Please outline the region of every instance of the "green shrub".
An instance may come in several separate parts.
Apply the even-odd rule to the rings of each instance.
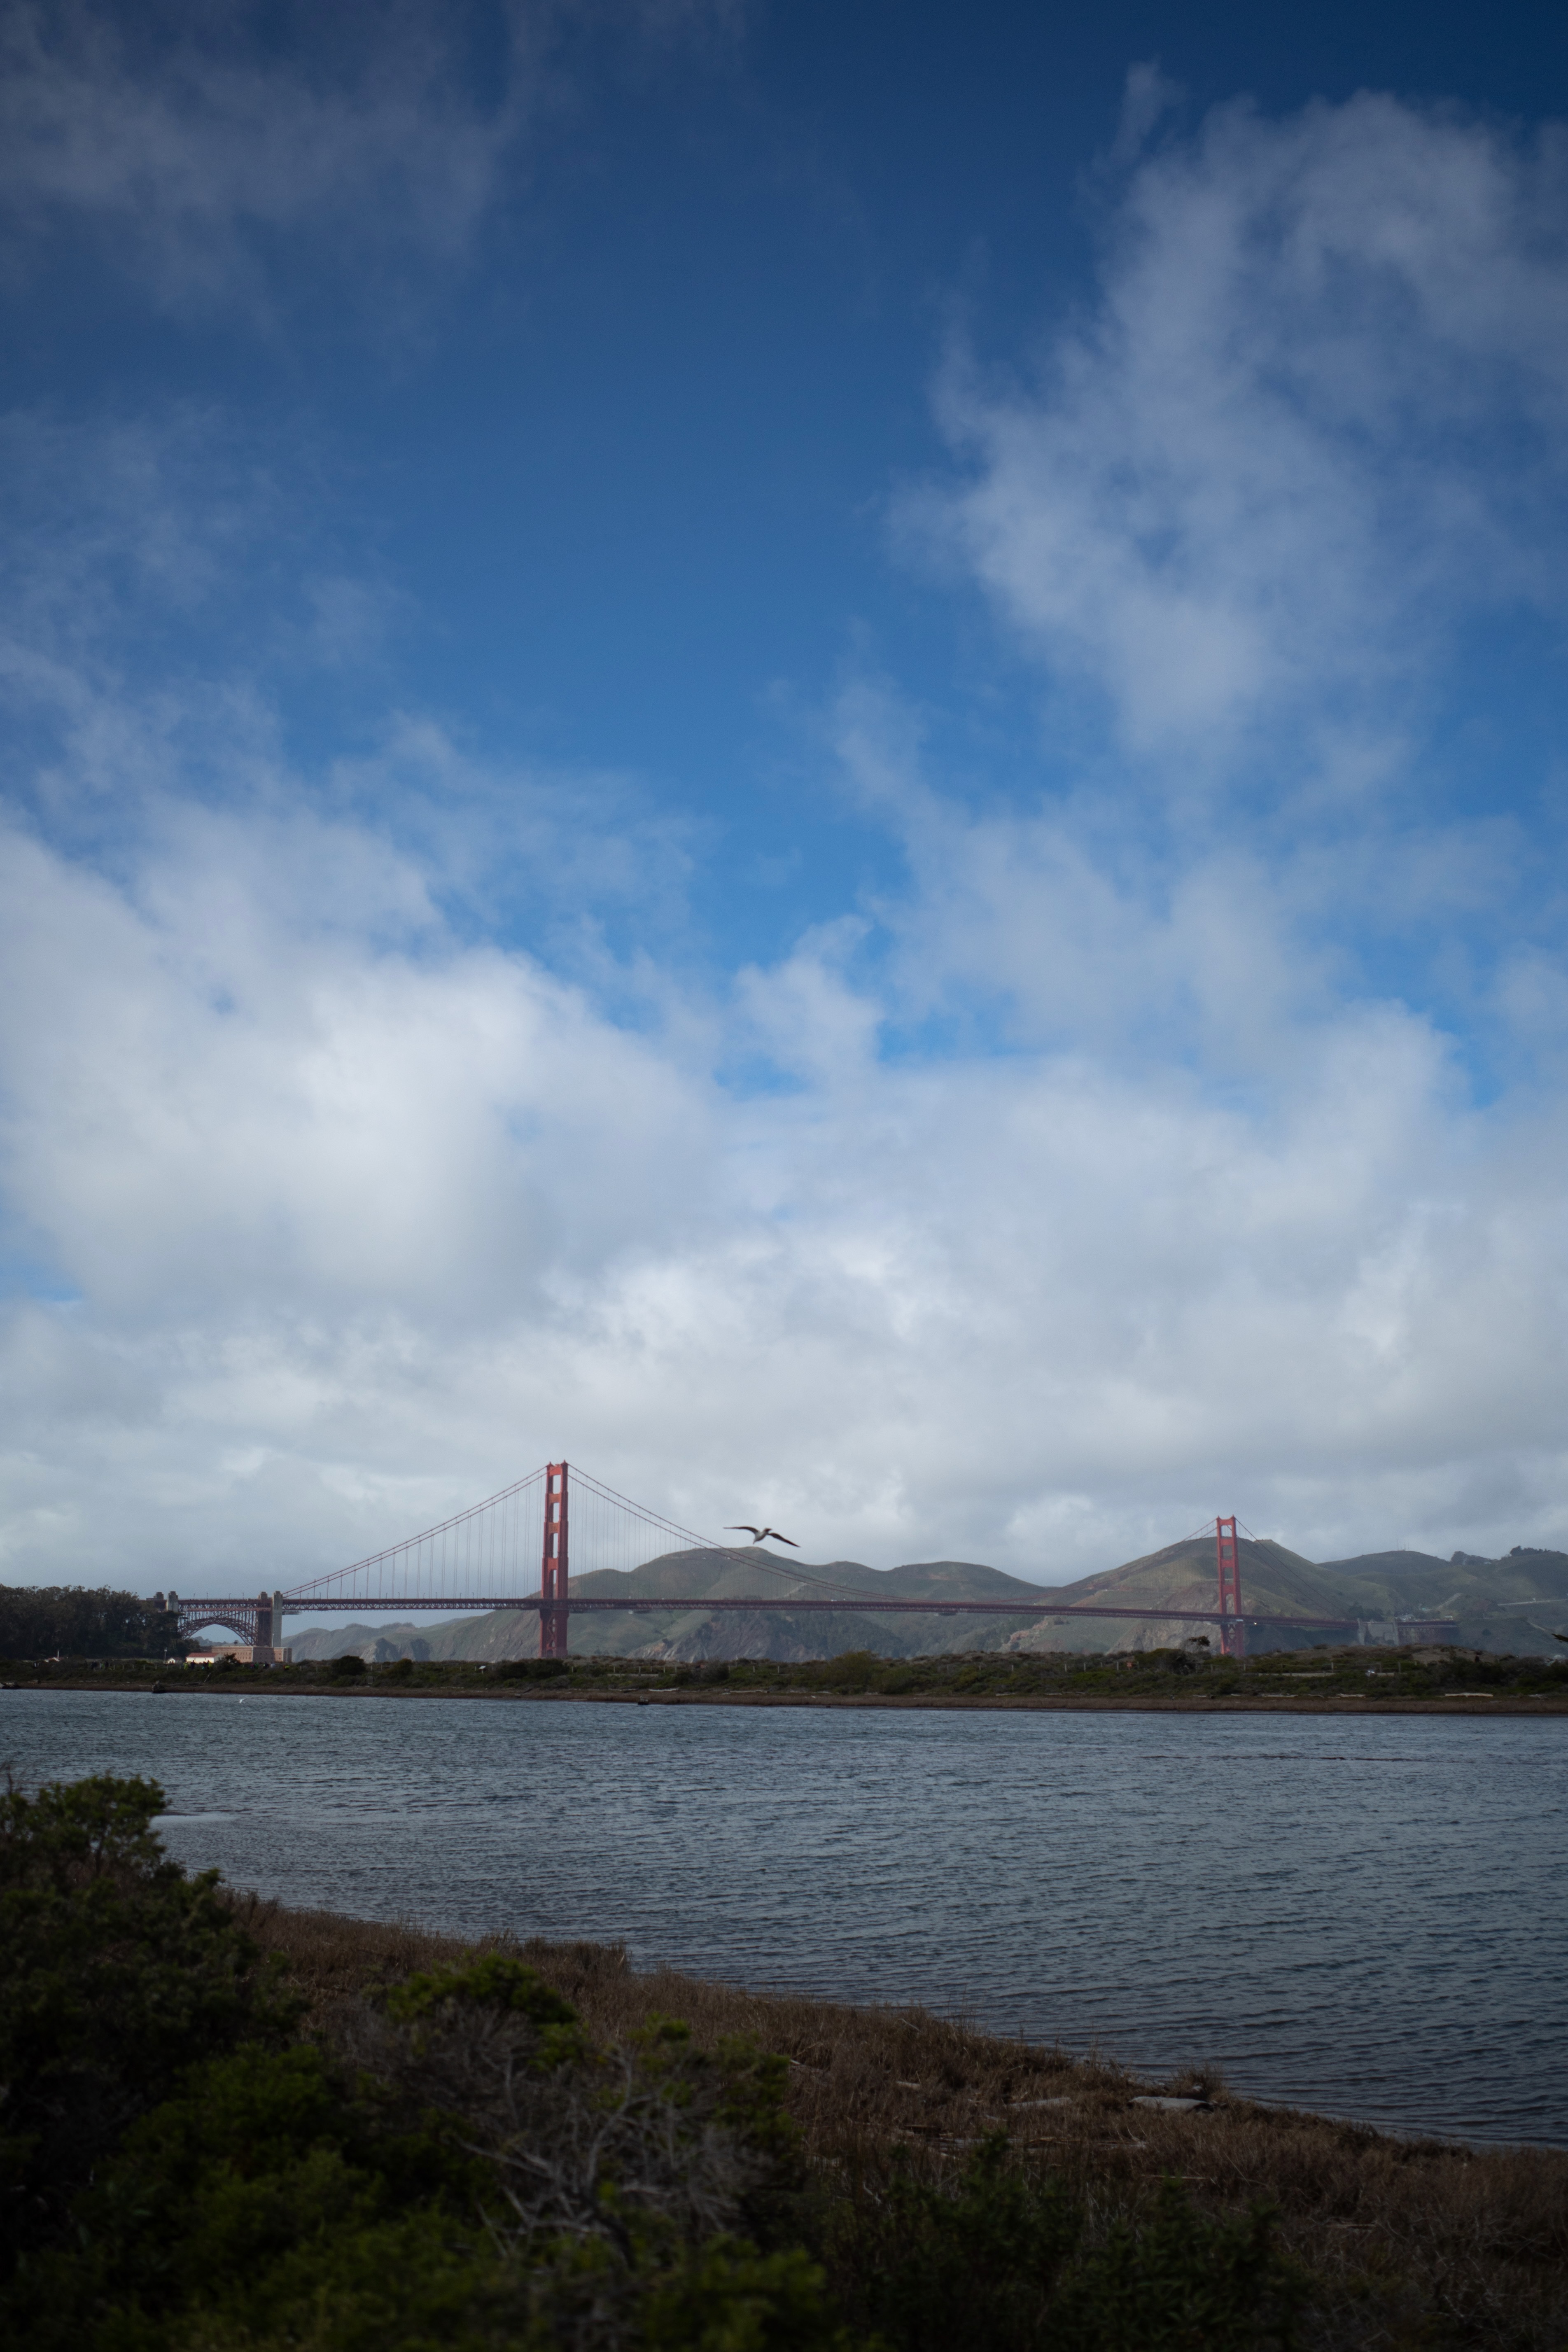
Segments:
[[[921,2178],[906,2151],[897,2151],[888,2170],[866,2173],[830,2218],[826,2238],[830,2274],[852,2316],[900,2352],[1006,2352],[1035,2345],[1052,2289],[1077,2241],[1080,2221],[1069,2198],[1055,2182],[1035,2183],[1010,2166],[1003,2137],[986,2141],[952,2188]]]
[[[794,2158],[780,2105],[782,2063],[734,2044],[711,2059],[693,2051],[685,2026],[656,2022],[617,2053],[593,2049],[569,2004],[517,1959],[495,1956],[415,1978],[351,2020],[338,2051],[249,2049],[195,2070],[181,2094],[142,2119],[100,2181],[78,2201],[73,2253],[34,2267],[4,2314],[34,2352],[131,2352],[311,2346],[318,2352],[426,2352],[432,2347],[713,2347],[713,2352],[849,2352],[825,2299],[820,2271],[800,2248],[758,2246],[748,2225]]]
[[[1113,2229],[1105,2246],[1081,2263],[1068,2282],[1053,2315],[1056,2339],[1066,2352],[1185,2352],[1201,2346],[1205,2352],[1249,2352],[1265,2344],[1289,2345],[1293,2320],[1304,2298],[1305,2278],[1273,2244],[1273,2213],[1259,2206],[1237,2220],[1210,2219],[1196,2211],[1178,2180],[1162,2182],[1152,2214],[1140,2231],[1123,2224]]]
[[[3,2239],[11,2259],[59,2233],[70,2198],[134,2117],[168,2095],[184,2067],[249,2037],[279,2038],[292,2011],[216,1892],[216,1872],[192,1879],[163,1856],[152,1825],[165,1801],[154,1782],[103,1778],[46,1787],[31,1799],[11,1788],[0,1800],[0,2189],[11,2216]]]
[[[1084,2214],[1062,2181],[1026,2169],[1010,2154],[1005,2134],[988,2135],[954,2181],[922,2177],[907,2151],[897,2150],[885,2166],[866,2168],[822,2222],[822,2252],[845,2314],[888,2352],[1247,2352],[1268,2344],[1286,2344],[1298,2294],[1296,2275],[1272,2247],[1270,2217],[1261,2210],[1235,2222],[1211,2221],[1195,2210],[1177,2182],[1163,2183],[1144,2228],[1114,2227],[1099,2248],[1086,2247]]]
[[[363,1676],[367,1670],[363,1657],[350,1650],[330,1662],[329,1674],[335,1680],[350,1680]]]
[[[865,1651],[843,1653],[827,1662],[823,1671],[823,1678],[831,1688],[864,1690],[869,1687],[887,1662]]]
[[[395,2347],[711,2347],[711,2352],[838,2352],[845,2341],[826,2304],[820,2273],[802,2249],[754,2242],[796,2168],[793,2135],[782,2114],[783,2063],[737,2042],[706,2057],[681,2024],[656,2021],[616,2052],[594,2049],[569,2003],[520,1960],[502,1953],[417,1975],[342,2018],[332,2047],[282,2046],[293,2019],[207,1876],[192,1880],[163,1856],[152,1826],[163,1798],[152,1782],[100,1780],[5,1799],[0,1826],[0,2008],[12,2270],[0,2285],[0,2326],[33,2352],[395,2352]]]

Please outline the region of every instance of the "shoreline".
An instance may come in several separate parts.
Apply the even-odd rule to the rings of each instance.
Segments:
[[[874,1711],[1134,1713],[1352,1717],[1377,1715],[1547,1717],[1568,1720],[1568,1696],[1444,1696],[1393,1697],[1325,1694],[1312,1698],[1268,1695],[1079,1695],[857,1694],[710,1690],[565,1690],[545,1687],[454,1688],[274,1682],[266,1669],[198,1685],[182,1681],[155,1691],[146,1681],[96,1675],[0,1684],[5,1693],[67,1691],[178,1697],[191,1693],[330,1700],[434,1700],[498,1704],[583,1704],[670,1707],[794,1708]]]
[[[1283,2094],[1229,2090],[1217,2065],[1200,2061],[1163,2078],[1100,2054],[1098,2045],[1083,2051],[977,2025],[963,2017],[919,2005],[853,2000],[693,1974],[664,1966],[636,1969],[621,1945],[544,1937],[519,1939],[505,1932],[467,1937],[447,1930],[284,1904],[231,1885],[223,1890],[258,1942],[321,1974],[313,1994],[312,2011],[407,1969],[489,1950],[515,1951],[594,2015],[604,2008],[586,1988],[598,1979],[613,2010],[683,2016],[693,2025],[730,2031],[742,2016],[753,2031],[770,2025],[780,2045],[825,2030],[922,2036],[1018,2075],[1047,2071],[1068,2077],[1087,2096],[1108,2090],[1140,2110],[1137,2130],[1149,2131],[1162,2109],[1142,2110],[1149,2098],[1184,2100],[1182,2112],[1267,2117],[1407,2148],[1436,2149],[1479,2157],[1531,2154],[1562,2161],[1568,2189],[1568,2141],[1479,2137],[1306,2106]],[[1057,2125],[1028,2121],[1029,2145],[1056,2144],[1062,2135]],[[937,2070],[923,2089],[961,2095],[962,2088]],[[1028,2102],[1014,2102],[1016,2121],[1035,2112]],[[895,2078],[894,2088],[917,2088]]]
[[[1373,2124],[1230,2089],[1216,2066],[1185,2065],[1161,2081],[1101,2059],[989,2031],[925,2009],[867,2005],[706,1979],[667,1969],[632,1970],[623,1948],[581,1942],[469,1937],[288,1907],[236,1893],[229,1896],[259,1944],[282,1954],[319,2020],[384,1982],[485,1948],[512,1951],[571,2002],[596,2040],[622,2042],[659,2018],[684,2022],[700,2050],[744,2033],[787,2062],[785,2103],[809,2161],[831,2178],[887,2162],[902,2147],[925,2177],[957,2176],[989,2134],[1004,2131],[1018,2162],[1058,2178],[1072,2194],[1117,2213],[1146,2211],[1163,2179],[1179,2177],[1199,2211],[1235,2218],[1260,2200],[1274,2208],[1280,2243],[1311,2278],[1313,2311],[1305,2342],[1342,2352],[1397,2344],[1456,2342],[1514,2352],[1552,2352],[1568,2327],[1568,2148],[1554,2143],[1469,2138],[1410,2124]]]

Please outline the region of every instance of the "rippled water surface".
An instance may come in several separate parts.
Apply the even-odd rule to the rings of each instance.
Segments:
[[[911,2000],[1160,2072],[1196,2059],[1217,2061],[1235,2087],[1405,2127],[1568,2145],[1568,2026],[1561,1986],[1568,1943],[1568,1725],[1558,1721],[901,1712],[18,1691],[0,1694],[0,1750],[24,1783],[101,1770],[155,1776],[170,1794],[167,1843],[181,1859],[288,1902],[452,1928],[625,1939],[640,1967],[662,1961],[703,1975],[862,2000]]]

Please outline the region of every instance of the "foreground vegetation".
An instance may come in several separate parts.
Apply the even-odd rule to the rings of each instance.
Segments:
[[[651,2011],[596,2027],[527,1952],[449,1950],[401,1975],[363,1966],[331,1999],[286,1966],[287,1937],[223,1900],[213,1875],[190,1879],[162,1854],[152,1825],[163,1795],[151,1782],[97,1780],[7,1798],[0,1808],[0,2059],[5,2087],[0,2174],[8,2208],[0,2314],[17,2343],[120,2352],[232,2347],[701,2347],[723,2352],[824,2352],[1057,2345],[1096,2352],[1157,2345],[1282,2343],[1303,2284],[1275,2246],[1266,2211],[1205,2217],[1172,2181],[1126,2217],[1098,2215],[1066,2179],[1023,2165],[997,2130],[955,2167],[866,2147],[852,2165],[814,2163],[784,2106],[788,2063],[751,2035],[726,2033],[704,2048],[685,2020]],[[575,1978],[626,1974],[616,1954],[563,1956]]]
[[[661,1663],[635,1658],[511,1659],[495,1663],[399,1661],[368,1667],[356,1654],[286,1667],[247,1668],[228,1660],[201,1667],[152,1660],[8,1660],[4,1677],[15,1684],[75,1683],[95,1675],[130,1687],[400,1691],[722,1699],[825,1697],[938,1702],[1205,1700],[1232,1698],[1568,1698],[1568,1650],[1561,1661],[1448,1650],[1379,1649],[1352,1646],[1261,1654],[1239,1663],[1194,1646],[1117,1655],[991,1652],[888,1660],[864,1652],[794,1664],[752,1660]]]
[[[910,2012],[858,2011],[633,1971],[616,1948],[455,1940],[256,1904],[182,1872],[159,1851],[152,1783],[98,1780],[0,1801],[0,2186],[7,2205],[0,2318],[13,2342],[100,2352],[434,2352],[434,2347],[696,2347],[719,2352],[1134,2352],[1155,2347],[1559,2347],[1568,2330],[1568,2156],[1467,2152],[1247,2106],[1197,2075],[1163,2088],[1189,2104],[1163,2107],[1121,2074]]]

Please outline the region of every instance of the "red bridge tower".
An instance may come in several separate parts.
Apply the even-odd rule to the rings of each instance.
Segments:
[[[1242,1605],[1237,1520],[1234,1515],[1228,1517],[1216,1517],[1216,1556],[1221,1654],[1239,1659],[1246,1656],[1246,1623],[1241,1614]]]
[[[539,1654],[541,1657],[566,1657],[569,1645],[569,1611],[568,1607],[569,1536],[568,1465],[565,1462],[546,1465],[543,1508],[543,1541],[541,1578]]]

